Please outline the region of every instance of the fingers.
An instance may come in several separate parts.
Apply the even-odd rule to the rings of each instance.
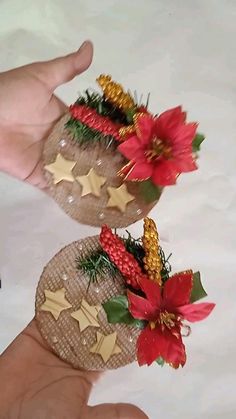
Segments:
[[[138,407],[128,404],[104,404],[93,407],[89,407],[88,410],[87,415],[83,416],[84,419],[148,419],[148,418]]]
[[[60,57],[49,61],[31,64],[31,68],[36,76],[42,80],[48,87],[52,92],[58,86],[71,80],[76,76],[80,74],[86,70],[90,65],[92,61],[93,53],[93,44],[89,41],[85,41],[81,46],[78,51],[72,53],[63,57]]]
[[[97,384],[97,383],[101,378],[103,374],[102,372],[98,371],[83,371],[84,375],[89,382],[93,385]]]
[[[34,186],[38,188],[46,191],[47,186],[47,182],[43,174],[43,162],[40,160],[36,165],[33,170],[24,180],[25,182],[29,183]]]

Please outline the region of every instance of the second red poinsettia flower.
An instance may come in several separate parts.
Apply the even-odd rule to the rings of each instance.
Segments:
[[[195,322],[205,319],[211,312],[216,304],[210,303],[203,303],[191,304],[190,300],[193,283],[193,274],[190,272],[183,272],[175,275],[168,279],[163,288],[153,281],[143,278],[139,284],[146,298],[137,295],[129,291],[127,293],[129,304],[129,311],[135,319],[146,320],[148,323],[144,330],[142,330],[137,342],[137,353],[139,365],[151,364],[160,357],[175,368],[185,365],[186,359],[185,347],[182,340],[181,329],[184,320],[191,322]]]
[[[186,123],[186,113],[182,111],[180,106],[169,110],[156,117],[146,114],[141,115],[137,118],[136,125],[136,132],[127,138],[118,148],[121,153],[130,161],[121,171],[128,180],[144,180],[151,179],[155,185],[163,186],[175,184],[176,180],[180,173],[192,171],[197,168],[192,150],[192,146],[193,140],[196,134],[197,123]]]

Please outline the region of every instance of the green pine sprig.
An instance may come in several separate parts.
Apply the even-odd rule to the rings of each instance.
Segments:
[[[131,234],[126,230],[126,232],[128,235],[128,237],[127,238],[123,238],[123,240],[125,244],[126,250],[133,255],[138,262],[140,266],[143,270],[144,267],[144,264],[143,259],[145,255],[145,252],[142,246],[142,244],[141,239],[137,239],[133,238]]]
[[[168,279],[169,279],[172,268],[171,267],[169,260],[172,255],[172,253],[166,258],[165,254],[162,248],[159,245],[159,253],[161,260],[162,264],[161,277],[164,284]]]
[[[103,278],[101,276],[109,274],[114,279],[119,271],[115,264],[112,262],[107,254],[103,249],[99,249],[99,250],[92,252],[89,256],[81,258],[76,258],[77,269],[80,270],[89,277],[89,282],[88,286],[90,286],[91,281],[93,283],[98,281],[98,278]]]

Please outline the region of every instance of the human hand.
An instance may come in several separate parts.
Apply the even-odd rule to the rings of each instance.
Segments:
[[[67,82],[87,69],[92,61],[93,49],[91,42],[87,41],[80,48],[77,52],[70,54],[66,56],[45,62],[40,62],[31,64],[5,72],[0,73],[0,170],[18,178],[41,188],[45,188],[46,184],[43,176],[41,156],[42,155],[43,143],[55,122],[66,112],[66,105],[52,93],[60,85]]]
[[[53,354],[46,344],[43,340],[37,328],[35,319],[29,325],[15,340],[3,354],[0,358],[0,419],[36,419],[149,419],[141,410],[134,406],[125,404],[106,404],[90,407],[87,405],[90,392],[93,386],[99,378],[99,373],[82,371],[76,370]]]

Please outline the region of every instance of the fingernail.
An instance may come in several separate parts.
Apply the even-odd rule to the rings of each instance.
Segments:
[[[84,41],[78,50],[80,52],[82,52],[87,46],[89,42],[90,41],[85,40],[87,41]]]

